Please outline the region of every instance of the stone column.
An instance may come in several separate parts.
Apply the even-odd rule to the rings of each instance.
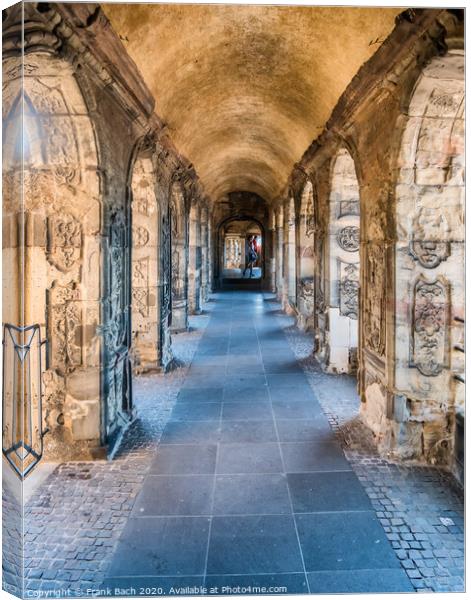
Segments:
[[[172,188],[171,209],[171,221],[172,255],[171,259],[172,271],[172,307],[171,332],[177,332],[186,331],[188,328],[188,300],[187,296],[188,292],[187,278],[188,256],[188,221],[184,195],[180,183],[174,182]]]
[[[157,219],[158,215],[157,202],[155,191],[155,177],[151,158],[139,156],[134,166],[132,177],[132,255],[132,351],[134,372],[138,373],[154,371],[159,369],[159,354],[158,350],[159,340],[158,291],[159,263]]]
[[[209,298],[209,294],[208,273],[209,269],[208,258],[209,255],[208,250],[208,207],[203,207],[201,211],[201,296],[202,302],[206,302]]]
[[[284,212],[284,253],[283,276],[283,289],[282,302],[284,310],[291,312],[296,302],[296,241],[295,234],[296,230],[294,200],[291,196],[286,202]]]
[[[190,314],[199,314],[201,311],[201,216],[201,210],[199,206],[192,204],[190,213],[189,248],[189,299],[189,308]]]
[[[283,222],[284,214],[283,209],[280,205],[276,212],[276,264],[275,277],[276,293],[278,301],[282,301],[283,287],[283,262],[284,254],[283,250],[284,238],[284,229]]]
[[[299,266],[299,279],[297,283],[297,322],[299,327],[303,330],[313,330],[314,326],[314,272],[315,268],[314,261],[314,201],[312,184],[308,180],[303,191],[301,202],[301,207],[299,219],[298,248],[297,247]]]
[[[276,293],[276,215],[274,210],[270,208],[269,221],[269,228],[267,234],[267,239],[262,241],[265,245],[266,269],[267,270],[268,288],[271,292]]]

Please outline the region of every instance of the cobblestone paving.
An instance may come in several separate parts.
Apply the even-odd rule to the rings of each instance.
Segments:
[[[313,341],[311,336],[300,331],[293,323],[293,319],[280,311],[279,318],[283,323],[284,331],[297,358],[301,362],[319,401],[342,445],[346,456],[364,487],[391,543],[417,592],[464,592],[464,537],[463,516],[464,508],[463,491],[452,475],[442,469],[414,464],[399,464],[378,456],[371,432],[362,422],[358,415],[360,401],[356,392],[356,382],[353,377],[345,375],[330,375],[323,372],[313,356]]]
[[[173,336],[174,355],[179,366],[169,373],[136,377],[134,381],[134,395],[138,416],[126,433],[119,450],[113,461],[71,462],[60,464],[38,490],[25,508],[25,554],[24,559],[26,586],[26,593],[30,598],[33,590],[53,590],[63,596],[86,595],[88,589],[96,588],[102,581],[116,543],[126,523],[136,496],[146,474],[200,338],[209,319],[208,314],[211,310],[211,301],[202,315],[190,319],[191,331]]]

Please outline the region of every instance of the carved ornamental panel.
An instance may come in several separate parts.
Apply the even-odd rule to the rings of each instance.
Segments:
[[[450,306],[449,285],[440,280],[428,282],[421,276],[414,286],[413,297],[412,322],[412,364],[425,376],[436,376],[447,366],[448,360],[447,335],[449,324],[449,312]]]
[[[339,284],[340,288],[339,292],[340,302],[340,314],[354,319],[358,319],[359,289],[359,269],[357,264],[351,264],[340,262],[340,279]]]
[[[48,336],[50,341],[49,350],[49,367],[56,370],[59,374],[64,375],[82,364],[82,347],[81,332],[82,318],[80,304],[80,295],[75,282],[71,282],[64,285],[54,282],[48,292]]]
[[[79,261],[81,256],[82,236],[82,227],[79,221],[69,214],[49,216],[47,230],[48,234],[47,251],[47,255],[49,262],[62,272],[66,272],[74,268]]]
[[[377,243],[372,243],[367,245],[366,258],[365,305],[365,341],[367,346],[379,355],[383,355],[385,350],[385,254],[383,246]]]

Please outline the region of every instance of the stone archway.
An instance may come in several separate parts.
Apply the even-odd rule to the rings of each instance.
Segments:
[[[264,228],[258,220],[248,216],[239,216],[226,219],[218,228],[219,235],[220,261],[219,270],[224,280],[234,280],[245,279],[246,267],[248,265],[249,239],[254,235],[257,248],[257,258],[253,265],[253,278],[259,281],[263,280],[265,273],[265,241]]]
[[[104,439],[102,395],[102,344],[98,328],[101,322],[102,253],[101,246],[101,219],[102,205],[98,150],[91,120],[72,67],[67,61],[44,52],[27,53],[21,63],[14,57],[3,60],[8,83],[4,91],[4,176],[4,281],[14,286],[4,291],[4,321],[19,325],[40,324],[43,338],[49,339],[43,382],[43,426],[50,431],[44,438],[46,458],[92,457]],[[23,178],[23,203],[17,194]],[[18,162],[22,152],[24,163]]]
[[[449,462],[453,446],[456,414],[464,410],[464,387],[459,378],[463,371],[464,267],[464,55],[462,50],[450,50],[444,57],[434,57],[424,69],[416,83],[406,114],[402,118],[404,125],[397,169],[396,204],[395,293],[395,375],[396,403],[401,406],[402,422],[393,422],[392,444],[402,456],[424,457],[431,463]]]
[[[329,372],[342,373],[354,371],[357,367],[359,302],[360,260],[360,196],[354,161],[347,149],[343,148],[336,155],[332,164],[330,185],[328,234],[326,252],[327,256],[325,289],[328,330],[327,342],[328,346],[328,355],[325,366]]]

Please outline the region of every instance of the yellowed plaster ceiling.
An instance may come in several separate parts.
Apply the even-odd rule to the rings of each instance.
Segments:
[[[322,130],[341,94],[363,63],[370,58],[394,27],[394,18],[403,8],[256,6],[252,5],[104,4],[104,10],[155,97],[157,114],[166,122],[175,145],[194,165],[207,193],[215,200],[232,191],[241,190],[254,192],[269,200],[276,198],[284,187],[294,164]]]

